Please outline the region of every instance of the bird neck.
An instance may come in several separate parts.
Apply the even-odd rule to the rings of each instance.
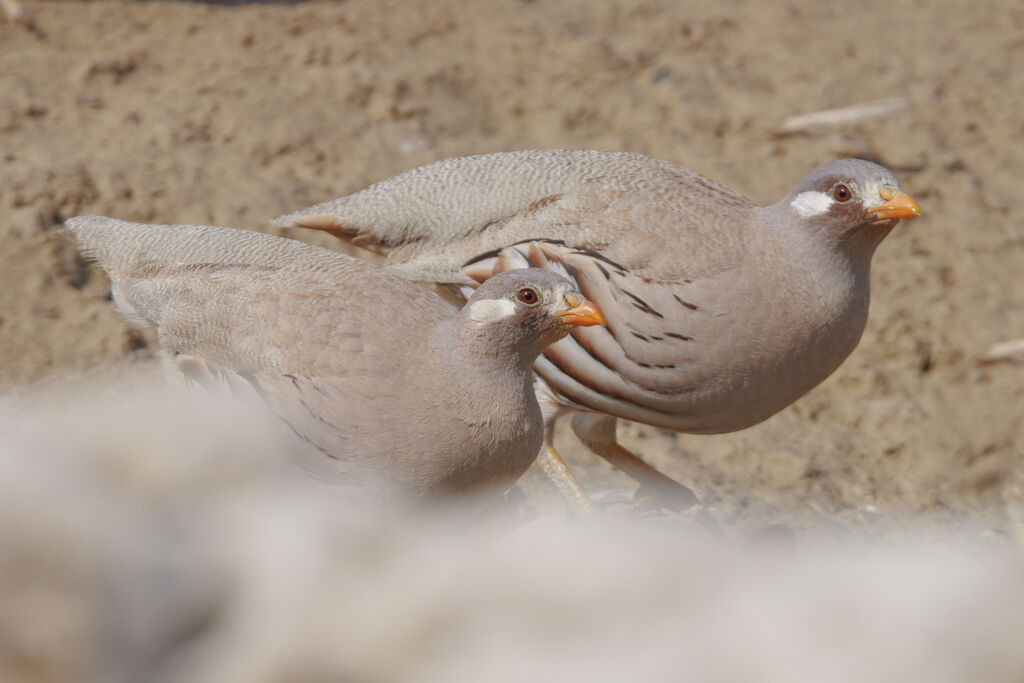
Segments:
[[[503,466],[520,473],[536,453],[540,444],[522,442],[531,433],[538,440],[543,423],[533,386],[532,364],[540,351],[527,344],[513,344],[510,340],[497,339],[476,324],[460,325],[458,319],[448,323],[435,338],[434,362],[440,364],[451,392],[445,399],[455,406],[457,413],[453,417],[467,426],[475,442],[490,453],[501,454]]]
[[[528,341],[501,334],[486,323],[480,324],[460,315],[441,326],[436,339],[443,357],[452,359],[458,371],[474,375],[492,384],[500,384],[506,389],[523,384],[530,385],[532,364],[541,351]]]
[[[767,238],[776,243],[794,259],[806,261],[809,266],[818,268],[826,267],[834,272],[862,276],[866,276],[869,271],[872,257],[877,247],[891,229],[892,225],[877,226],[867,225],[843,231],[825,221],[812,231],[791,206],[791,197],[763,209],[763,227]]]
[[[774,315],[790,329],[805,330],[816,342],[807,341],[808,348],[826,343],[834,348],[832,353],[821,353],[821,358],[844,358],[859,340],[867,319],[870,289],[870,264],[872,255],[880,238],[875,235],[853,235],[838,239],[827,233],[829,226],[823,225],[820,232],[809,230],[787,203],[782,209],[777,205],[765,209],[765,221],[760,227],[760,242],[755,250],[755,262],[748,265],[761,275],[756,278],[763,290],[774,292],[776,299]]]

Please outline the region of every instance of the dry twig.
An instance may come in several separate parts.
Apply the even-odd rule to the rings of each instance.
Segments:
[[[866,120],[883,117],[906,108],[907,104],[906,98],[899,97],[868,102],[841,108],[829,109],[789,117],[782,124],[780,128],[780,134],[791,134],[801,132],[813,127],[846,125]]]
[[[984,362],[991,362],[1007,360],[1017,360],[1024,361],[1024,338],[996,343],[987,352],[983,358]]]

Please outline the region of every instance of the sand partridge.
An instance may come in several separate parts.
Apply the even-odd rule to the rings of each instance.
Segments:
[[[849,159],[827,162],[811,172],[785,197],[767,208],[676,164],[632,153],[550,150],[500,153],[445,160],[408,171],[356,193],[275,219],[278,225],[323,229],[356,245],[387,253],[386,268],[409,279],[455,284],[464,290],[500,272],[534,265],[567,275],[606,315],[608,327],[579,330],[546,350],[534,365],[548,429],[544,465],[584,505],[588,503],[556,455],[551,438],[554,419],[571,411],[574,431],[589,448],[650,487],[665,504],[684,508],[695,501],[692,492],[650,467],[615,441],[616,417],[683,432],[709,434],[745,429],[777,413],[829,376],[857,346],[868,314],[870,261],[877,246],[898,221],[921,213],[888,170],[868,161]]]
[[[79,217],[67,221],[66,228],[83,252],[95,259],[111,278],[114,302],[129,320],[154,327],[170,367],[201,383],[211,381],[256,391],[309,447],[310,465],[319,475],[362,487],[380,484],[407,497],[506,489],[530,465],[541,448],[544,425],[533,387],[531,365],[541,351],[577,326],[604,324],[600,312],[580,295],[576,286],[556,273],[539,269],[519,270],[488,279],[461,310],[426,289],[358,259],[291,240],[254,232],[212,227],[138,224],[104,217]]]

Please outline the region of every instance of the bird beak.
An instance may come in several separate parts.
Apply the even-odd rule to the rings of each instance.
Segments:
[[[606,321],[603,315],[596,305],[577,294],[569,291],[564,298],[571,308],[555,315],[565,324],[572,324],[580,326],[592,326],[597,325],[606,326]]]
[[[883,203],[870,208],[869,212],[879,220],[896,219],[905,219],[920,216],[921,212],[916,202],[908,195],[902,192],[895,192],[888,188],[883,188],[880,192]]]

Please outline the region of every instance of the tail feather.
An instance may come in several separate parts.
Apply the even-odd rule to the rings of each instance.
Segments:
[[[82,254],[97,263],[108,275],[111,281],[111,294],[117,310],[129,324],[138,327],[157,326],[159,322],[160,307],[153,305],[159,302],[144,302],[132,295],[130,281],[126,275],[143,250],[143,242],[149,226],[98,216],[82,216],[67,220],[61,234],[74,242]]]
[[[323,230],[357,246],[381,251],[421,243],[439,247],[450,244],[515,215],[529,215],[545,210],[589,183],[612,177],[630,179],[629,169],[635,169],[642,178],[650,167],[660,168],[667,164],[637,154],[583,150],[528,150],[448,159],[409,170],[350,195],[329,201],[275,218],[272,223],[279,227],[302,227]]]
[[[83,255],[95,261],[108,275],[112,283],[112,294],[119,312],[133,324],[161,326],[165,308],[191,287],[193,280],[182,267],[235,267],[269,270],[278,268],[284,263],[302,260],[312,269],[345,258],[338,254],[295,241],[249,231],[203,226],[142,224],[99,216],[85,216],[67,219],[63,234],[73,240]]]
[[[310,214],[308,215],[300,215],[289,221],[275,219],[274,224],[283,227],[290,227],[316,230],[325,232],[350,245],[368,250],[382,255],[388,253],[389,245],[375,236],[361,231],[358,226],[346,225],[336,216],[321,214]]]

